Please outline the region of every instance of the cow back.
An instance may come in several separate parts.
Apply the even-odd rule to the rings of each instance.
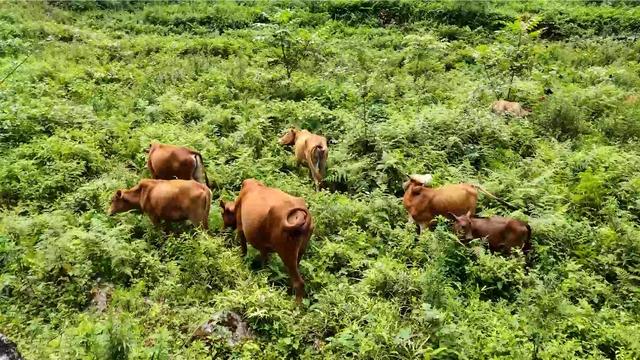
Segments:
[[[183,220],[188,219],[192,212],[201,210],[203,197],[210,198],[210,190],[205,186],[193,180],[143,180],[141,198],[140,204],[143,211],[162,219],[169,220]]]
[[[289,211],[294,208],[302,208],[307,209],[303,199],[292,196],[280,190],[260,185],[251,185],[253,186],[243,188],[236,203],[236,211],[238,227],[244,234],[247,240],[253,245],[258,248],[263,247],[271,247],[284,238],[284,223]]]
[[[438,215],[446,216],[449,212],[458,215],[462,215],[468,212],[475,213],[475,209],[477,201],[477,192],[473,186],[466,184],[454,184],[435,188],[410,186],[405,193],[404,203],[411,215],[416,220],[429,220]]]
[[[194,152],[186,147],[182,147],[165,144],[158,144],[151,149],[149,156],[148,166],[154,177],[154,178],[168,180],[177,179],[188,180],[192,179],[193,174],[197,164],[194,156]]]

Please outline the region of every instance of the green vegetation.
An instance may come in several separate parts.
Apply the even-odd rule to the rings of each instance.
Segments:
[[[587,1],[476,2],[458,1],[260,1],[168,3],[98,1],[0,2],[0,77],[30,54],[24,64],[0,85],[0,331],[16,342],[26,359],[342,358],[525,359],[640,359],[640,102],[628,97],[640,91],[640,9],[635,2]],[[144,216],[132,213],[108,217],[106,211],[112,193],[147,176],[144,151],[152,140],[190,146],[202,152],[210,175],[218,186],[213,198],[233,199],[243,179],[253,177],[308,200],[317,227],[301,266],[308,296],[298,308],[290,291],[288,275],[277,255],[264,270],[257,267],[254,248],[244,260],[234,235],[222,231],[219,209],[212,205],[210,234],[179,224],[178,232],[165,235]],[[530,271],[525,271],[523,258],[492,255],[478,243],[466,248],[457,243],[443,218],[436,229],[417,237],[401,203],[403,173],[433,173],[434,183],[475,182],[523,210],[512,212],[487,197],[480,198],[481,215],[505,214],[531,222],[535,255]],[[331,139],[326,190],[316,193],[306,170],[296,167],[291,152],[277,144],[277,138],[291,125],[319,132]],[[218,311],[237,311],[247,322],[255,337],[236,346],[217,338],[189,341],[195,329]],[[534,110],[525,120],[491,114],[490,102],[506,96]],[[92,289],[113,286],[104,312],[92,303]],[[546,87],[554,92],[542,99]]]

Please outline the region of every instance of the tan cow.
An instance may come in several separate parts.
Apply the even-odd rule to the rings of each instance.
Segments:
[[[316,190],[319,190],[326,172],[326,165],[328,154],[327,138],[317,135],[305,130],[290,129],[279,139],[279,143],[283,145],[293,145],[296,159],[299,164],[306,164],[309,168],[315,183]]]
[[[154,225],[158,225],[162,220],[170,222],[189,220],[195,225],[208,229],[208,218],[211,200],[211,192],[204,184],[191,180],[160,180],[144,179],[131,189],[119,189],[112,198],[109,215],[136,209],[148,215]]]
[[[192,179],[211,187],[206,172],[201,154],[189,148],[159,143],[152,143],[149,150],[147,165],[154,179],[159,179],[170,180],[175,179],[190,180]]]
[[[508,114],[517,117],[523,117],[529,115],[531,111],[523,108],[520,103],[503,100],[499,100],[492,103],[491,107],[493,112],[499,115],[506,115]]]
[[[436,188],[426,187],[431,181],[431,175],[413,175],[409,176],[409,180],[402,185],[405,191],[403,198],[403,205],[408,212],[411,218],[417,225],[417,229],[418,235],[426,226],[431,226],[434,218],[439,215],[446,216],[450,213],[457,215],[462,215],[468,213],[475,215],[478,196],[478,190],[484,193],[509,207],[513,206],[496,197],[478,185],[470,184],[454,184],[446,185]]]
[[[275,251],[280,256],[290,275],[297,302],[301,302],[304,295],[304,282],[300,275],[298,267],[314,228],[313,221],[305,202],[302,198],[292,196],[278,189],[268,187],[254,179],[248,179],[243,181],[239,196],[235,201],[226,203],[221,200],[220,204],[222,211],[224,226],[236,229],[241,243],[242,255],[245,256],[247,252],[247,241],[260,252],[263,264],[267,261],[270,253]]]
[[[640,98],[638,95],[632,94],[626,96],[623,102],[627,105],[632,105],[636,103]]]
[[[489,249],[493,252],[499,251],[504,253],[509,254],[512,248],[520,248],[526,255],[531,249],[531,227],[526,223],[516,219],[495,216],[488,218],[477,218],[472,215],[470,211],[460,217],[450,212],[449,217],[454,220],[454,232],[464,240],[467,241],[478,238],[486,238],[489,245]]]

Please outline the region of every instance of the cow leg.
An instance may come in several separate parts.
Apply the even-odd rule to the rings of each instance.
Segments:
[[[267,264],[269,260],[269,251],[266,249],[259,249],[260,253],[260,258],[261,266],[262,268],[266,267]]]
[[[149,218],[152,223],[155,227],[158,227],[160,224],[160,219],[154,216],[150,215],[149,214]]]
[[[420,224],[416,223],[416,234],[419,235],[420,235],[422,230],[422,226]]]
[[[296,303],[301,303],[302,299],[304,296],[304,281],[300,275],[298,267],[297,254],[293,250],[293,248],[287,247],[281,252],[279,254],[290,275],[292,286],[295,292],[296,298]]]
[[[239,231],[238,232],[238,236],[240,241],[242,257],[244,258],[247,254],[247,244],[245,236],[243,232]]]
[[[298,251],[297,259],[297,263],[299,264],[301,260],[301,259],[306,251],[306,250],[308,243],[309,238],[308,237],[304,239]]]
[[[161,228],[162,231],[166,234],[170,232],[170,229],[168,228],[168,224],[165,220],[164,222],[159,218],[155,216],[149,215],[150,220],[155,228]]]
[[[196,227],[200,227],[204,229],[204,230],[208,230],[208,219],[203,216],[193,216],[189,218],[189,221]]]
[[[322,177],[316,168],[315,168],[313,160],[310,153],[307,152],[306,158],[307,166],[308,166],[311,173],[311,175],[315,183],[316,189],[316,191],[319,191],[320,184]]]

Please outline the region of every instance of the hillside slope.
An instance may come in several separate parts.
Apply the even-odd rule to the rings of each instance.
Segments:
[[[0,3],[0,78],[31,54],[0,86],[0,331],[16,342],[26,359],[95,359],[301,358],[568,359],[640,359],[640,99],[640,8],[631,3],[568,2],[362,1],[328,1],[178,3],[97,1]],[[466,248],[457,243],[443,218],[436,229],[417,237],[401,203],[404,173],[432,173],[435,185],[472,181],[522,209],[514,212],[481,195],[479,214],[513,216],[531,223],[535,253],[531,271],[524,272],[524,258],[492,255],[477,242]],[[254,248],[244,260],[235,236],[222,228],[217,199],[234,199],[244,178],[253,177],[307,200],[317,228],[300,266],[308,297],[297,308],[282,261],[275,255],[266,269],[259,269]],[[194,147],[202,153],[210,177],[216,184],[208,234],[185,225],[168,235],[153,227],[146,217],[134,213],[106,216],[111,194],[148,176],[145,150],[152,140]],[[290,150],[277,145],[277,138],[293,125],[321,133],[331,139],[326,190],[316,193],[306,170],[296,167]],[[190,341],[195,329],[220,311],[234,311],[246,321],[254,337],[234,346],[222,330],[206,340]],[[507,96],[534,110],[526,119],[492,115],[490,102]]]

